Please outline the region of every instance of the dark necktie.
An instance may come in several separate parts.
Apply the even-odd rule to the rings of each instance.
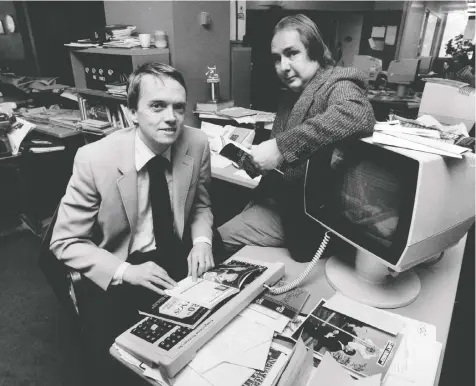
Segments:
[[[147,168],[149,173],[150,187],[149,192],[153,219],[154,235],[156,242],[157,250],[161,259],[172,259],[175,251],[175,244],[176,238],[174,230],[174,222],[168,186],[166,179],[165,172],[169,161],[161,156],[157,156],[148,161]]]

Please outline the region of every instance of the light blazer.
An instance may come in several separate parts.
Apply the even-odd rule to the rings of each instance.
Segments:
[[[120,264],[125,261],[131,252],[131,236],[135,231],[137,220],[137,172],[135,166],[135,129],[123,129],[101,140],[80,148],[75,157],[72,176],[58,210],[58,214],[51,241],[50,247],[55,256],[71,268],[83,274],[105,290]],[[172,146],[171,152],[173,185],[172,206],[177,234],[182,238],[185,226],[189,226],[192,239],[202,236],[212,239],[212,228],[213,218],[209,192],[211,180],[210,151],[206,135],[198,129],[184,127],[182,135]]]
[[[372,107],[366,96],[367,82],[363,73],[354,68],[331,67],[326,69],[320,68],[300,95],[290,90],[285,92],[278,108],[276,118],[272,130],[271,137],[276,139],[278,147],[285,160],[281,168],[284,172],[285,181],[295,181],[300,179],[304,176],[306,160],[322,148],[342,140],[371,134],[375,123],[375,119]]]

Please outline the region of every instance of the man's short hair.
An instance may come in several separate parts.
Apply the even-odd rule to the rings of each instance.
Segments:
[[[295,30],[299,33],[301,41],[306,49],[309,57],[311,60],[316,61],[324,68],[335,64],[330,51],[324,42],[321,34],[316,24],[308,17],[302,14],[298,14],[296,15],[288,16],[280,20],[273,30],[273,36],[277,34],[279,31],[286,30]]]
[[[137,109],[140,92],[141,80],[144,75],[152,75],[159,78],[166,77],[172,78],[181,84],[187,93],[185,81],[181,73],[173,67],[167,64],[156,62],[150,62],[141,65],[135,69],[129,77],[127,89],[127,101],[130,109],[136,111]]]

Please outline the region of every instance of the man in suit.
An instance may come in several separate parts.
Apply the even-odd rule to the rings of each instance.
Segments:
[[[50,247],[59,260],[88,279],[89,286],[87,299],[79,304],[82,328],[93,370],[91,379],[98,384],[107,385],[119,381],[110,379],[114,371],[108,356],[108,349],[116,337],[140,318],[136,309],[151,306],[155,297],[189,274],[195,278],[214,266],[212,251],[212,215],[209,191],[211,181],[210,152],[206,135],[198,130],[183,126],[186,103],[186,86],[182,75],[175,68],[159,63],[147,63],[137,68],[128,79],[128,103],[138,127],[120,130],[98,141],[80,148],[75,159],[72,177],[59,207]]]
[[[257,189],[253,199],[244,211],[219,228],[226,249],[232,254],[245,245],[280,247],[287,246],[293,258],[300,261],[309,260],[320,242],[315,224],[305,218],[303,203],[303,185],[307,160],[312,157],[320,157],[324,161],[330,156],[329,149],[339,141],[369,135],[373,130],[375,120],[372,108],[365,95],[367,84],[364,74],[356,69],[336,67],[329,50],[325,44],[315,23],[305,16],[300,14],[283,18],[275,27],[271,47],[276,73],[286,88],[278,108],[270,139],[252,148],[251,153],[255,166],[265,173]],[[279,168],[285,176],[276,173],[273,168]]]

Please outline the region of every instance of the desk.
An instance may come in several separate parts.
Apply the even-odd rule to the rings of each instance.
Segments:
[[[26,150],[14,157],[6,157],[0,158],[0,162],[2,169],[8,168],[14,172],[14,181],[6,190],[15,191],[15,195],[12,199],[12,206],[17,210],[12,215],[21,219],[35,235],[41,236],[43,224],[40,220],[51,217],[65,191],[69,179],[71,175],[74,157],[78,148],[84,144],[84,139],[82,135],[76,135],[63,138],[33,130],[25,138],[23,143],[33,139],[47,140],[56,144],[65,145],[65,150],[46,153],[34,154]],[[6,206],[4,210],[9,212],[10,207]]]
[[[367,94],[368,99],[372,105],[374,111],[375,117],[377,121],[386,121],[391,110],[393,110],[395,114],[406,118],[417,119],[420,103],[419,98],[414,101],[409,101],[399,98],[395,95],[378,94]]]
[[[430,267],[420,267],[415,270],[420,278],[422,287],[421,292],[416,301],[405,307],[393,310],[394,313],[435,325],[436,327],[437,340],[442,343],[442,350],[434,385],[438,385],[446,346],[461,267],[464,248],[466,241],[465,236],[457,245],[446,251],[443,259]],[[282,248],[248,247],[241,250],[236,255],[267,262],[284,262],[286,266],[285,280],[292,281],[306,268],[307,263],[299,263],[292,260],[288,251]],[[309,292],[310,296],[301,311],[308,314],[321,298],[329,299],[335,292],[328,283],[325,274],[325,268],[326,259],[320,261],[308,277],[302,282],[302,287]],[[143,377],[139,370],[123,361],[113,346],[110,351],[111,355],[152,385],[159,385],[154,380]]]
[[[211,188],[212,209],[214,216],[214,222],[217,227],[223,224],[242,211],[252,198],[253,190],[259,183],[255,180],[244,178],[235,174],[238,169],[231,165],[224,168],[212,168],[212,174],[213,180]]]
[[[239,170],[231,165],[224,168],[216,168],[212,167],[212,176],[213,178],[228,182],[236,185],[251,189],[253,189],[259,185],[259,181],[249,178],[245,178],[235,174]]]

